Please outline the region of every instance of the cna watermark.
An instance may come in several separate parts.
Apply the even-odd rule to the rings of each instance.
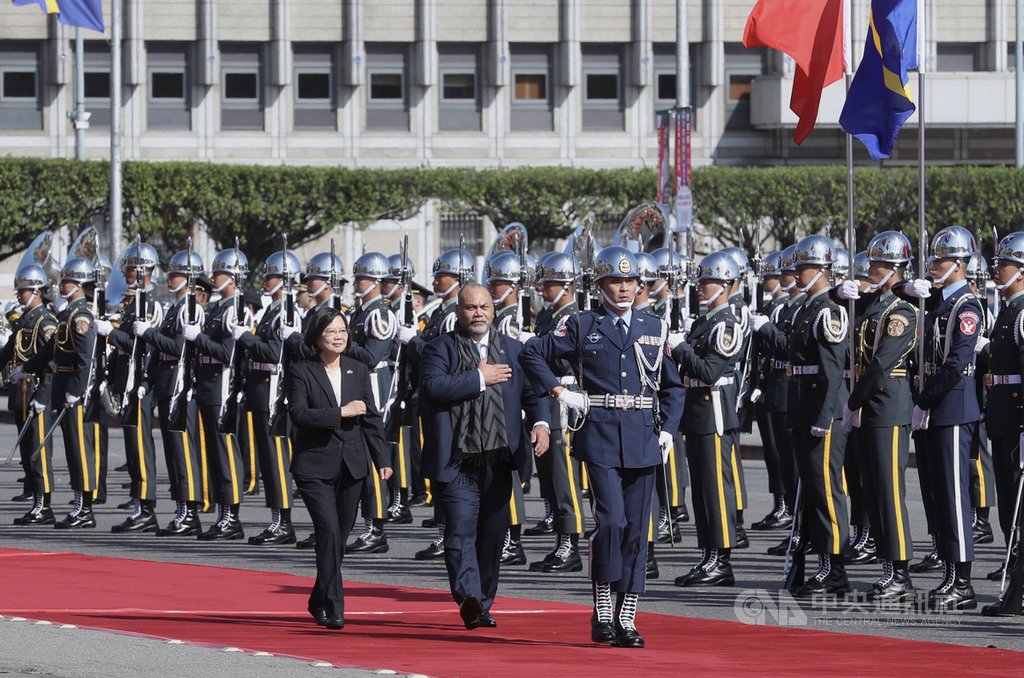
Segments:
[[[926,596],[898,603],[868,600],[865,593],[853,592],[840,596],[828,594],[797,600],[786,590],[747,589],[740,592],[734,602],[734,613],[737,619],[744,624],[818,628],[917,626],[955,626],[961,624],[964,612],[960,611],[928,608]]]

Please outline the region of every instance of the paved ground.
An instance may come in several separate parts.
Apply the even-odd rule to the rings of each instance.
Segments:
[[[994,646],[1024,652],[1024,618],[992,620],[973,612],[962,614],[902,614],[872,609],[861,601],[822,601],[801,607],[780,593],[783,559],[766,555],[764,549],[780,540],[783,534],[750,532],[751,549],[734,553],[737,587],[703,590],[675,588],[671,580],[689,570],[697,556],[693,523],[683,525],[683,543],[657,546],[661,578],[649,582],[647,594],[641,599],[641,610],[703,618],[768,623],[797,627],[977,646]],[[303,666],[301,671],[294,660],[234,655],[205,648],[170,646],[152,640],[8,622],[0,624],[0,675],[8,673],[66,676],[137,676],[139,669],[154,675],[195,675],[194,666],[204,668],[198,673],[223,674],[233,671],[259,677],[282,675],[367,675],[363,673]],[[111,472],[108,481],[112,500],[97,509],[99,529],[68,533],[46,528],[17,528],[10,524],[27,506],[7,500],[19,492],[20,467],[0,467],[0,545],[5,547],[74,552],[146,560],[206,564],[315,576],[313,553],[288,547],[253,547],[241,542],[211,544],[151,536],[114,536],[109,531],[125,514],[114,507],[128,496],[121,486],[128,474]],[[447,590],[447,581],[442,561],[418,562],[412,556],[432,539],[435,532],[418,526],[432,511],[422,506],[414,510],[414,525],[387,526],[391,549],[387,554],[346,557],[344,577],[353,580]],[[591,591],[584,574],[542,575],[529,572],[525,566],[504,569],[499,594],[589,604]],[[752,495],[745,519],[748,525],[769,509],[765,468],[760,460],[746,460],[747,485]],[[997,566],[1002,556],[999,546],[980,546],[974,583],[982,604],[996,600],[999,585],[982,577]],[[919,557],[929,549],[915,470],[907,474],[913,533]],[[258,534],[269,517],[260,496],[247,497],[241,512],[248,534]],[[62,450],[58,444],[55,510],[63,510],[70,497]],[[855,589],[866,591],[878,576],[878,565],[851,568],[850,577]],[[535,537],[524,540],[529,560],[540,559],[551,546],[551,537]],[[124,456],[119,429],[111,432],[110,469],[122,464]],[[541,518],[542,504],[536,492],[527,496],[528,525]],[[0,450],[5,456],[16,436],[12,425],[0,425]],[[162,483],[159,510],[161,524],[170,520],[173,506]],[[311,529],[300,501],[294,516],[301,537]],[[924,590],[938,584],[938,573],[915,576],[916,585]],[[4,571],[7,582],[32,582],[15,572]]]

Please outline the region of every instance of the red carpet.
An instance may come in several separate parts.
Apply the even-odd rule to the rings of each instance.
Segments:
[[[848,675],[854,658],[860,675],[933,676],[961,666],[973,676],[1024,675],[1024,653],[864,636],[640,613],[637,623],[648,644],[644,651],[609,648],[589,643],[589,607],[500,597],[493,610],[499,628],[466,632],[448,592],[346,582],[346,628],[340,632],[318,629],[304,610],[311,579],[285,574],[0,548],[0,570],[29,572],[41,586],[12,587],[9,577],[0,598],[0,614],[183,641],[215,647],[234,647],[292,657],[329,661],[335,665],[459,677],[545,675],[602,677],[655,672],[667,675]]]

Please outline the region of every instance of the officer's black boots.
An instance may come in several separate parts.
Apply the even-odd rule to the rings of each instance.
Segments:
[[[500,563],[503,566],[522,565],[526,563],[527,559],[519,536],[520,530],[520,526],[514,526],[506,532]],[[515,535],[511,534],[513,529],[515,529]]]
[[[654,542],[650,542],[649,541],[645,567],[645,579],[657,579],[660,575],[660,571],[654,552]]]
[[[909,571],[913,573],[917,573],[930,571],[944,568],[943,562],[938,555],[934,537],[932,537],[932,550],[920,561],[910,566]]]
[[[994,541],[993,531],[989,519],[989,508],[978,508],[974,509],[973,535],[975,545],[991,543]]]
[[[75,491],[74,506],[64,519],[54,524],[55,529],[96,528],[96,521],[91,507],[92,503],[92,498],[91,493],[84,493],[80,491]]]
[[[751,528],[755,530],[764,530],[787,529],[791,526],[793,517],[786,505],[784,494],[774,494],[774,508],[764,518],[759,521],[752,523]]]
[[[125,520],[111,528],[111,533],[133,533],[156,532],[159,528],[155,512],[155,501],[132,499],[133,508],[132,512]]]
[[[579,534],[559,534],[556,547],[550,555],[550,560],[542,563],[539,572],[576,572],[582,570],[582,561],[579,553],[578,542]],[[530,569],[533,570],[533,564]]]
[[[842,556],[830,554],[818,554],[819,566],[817,572],[792,594],[797,598],[808,598],[824,595],[841,595],[850,591],[850,587],[845,570]]]
[[[382,519],[373,518],[365,527],[364,532],[352,542],[345,547],[345,553],[384,553],[388,551],[389,547],[386,535],[384,532],[384,523]]]
[[[845,559],[846,564],[850,565],[865,564],[877,562],[875,541],[870,532],[870,527],[866,525],[859,526],[854,524],[854,537],[848,554]]]
[[[177,508],[175,516],[168,524],[165,528],[160,528],[157,532],[157,536],[197,536],[202,534],[202,526],[198,515],[197,502],[177,502]]]
[[[594,611],[591,620],[591,635],[593,643],[612,644],[616,642],[617,636],[614,621],[615,611],[612,600],[611,586],[609,582],[593,582]]]
[[[684,587],[709,586],[733,586],[735,581],[730,561],[730,549],[720,548],[722,549],[706,549],[706,558],[688,574],[676,579],[675,584]]]
[[[40,525],[47,525],[55,523],[55,517],[50,506],[50,493],[35,493],[32,508],[22,516],[14,519],[13,524],[21,526]]]
[[[935,610],[960,610],[973,609],[977,607],[977,602],[974,590],[970,582],[972,562],[946,562],[944,577],[940,585],[928,592],[928,608]]]
[[[536,536],[546,534],[550,534],[554,532],[554,515],[549,503],[545,500],[545,517],[533,527],[525,529],[523,534],[527,536]]]
[[[272,509],[272,520],[270,525],[259,535],[250,538],[248,542],[251,545],[268,545],[291,544],[296,542],[296,536],[290,518],[291,509]]]
[[[911,601],[914,596],[914,588],[910,576],[907,561],[894,561],[882,560],[883,572],[881,578],[873,584],[872,590],[868,592],[867,597],[869,601],[885,602],[886,603]]]
[[[204,533],[198,535],[198,540],[208,541],[231,540],[244,538],[244,531],[239,516],[239,504],[234,504],[230,505],[219,505],[220,519]]]
[[[638,593],[618,593],[616,606],[615,623],[616,641],[612,644],[617,647],[644,648],[644,640],[638,633],[635,625],[635,621],[638,599]]]
[[[426,560],[442,558],[444,555],[444,541],[445,525],[441,522],[438,526],[438,536],[425,548],[415,553],[415,560]]]

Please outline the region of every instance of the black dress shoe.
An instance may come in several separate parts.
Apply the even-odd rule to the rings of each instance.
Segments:
[[[325,624],[325,628],[333,630],[341,630],[344,626],[344,619],[340,616],[334,616],[327,618]]]
[[[746,549],[750,547],[750,543],[746,531],[742,525],[736,525],[736,541],[733,547],[735,549]]]
[[[929,609],[950,611],[975,609],[977,605],[976,595],[970,580],[972,562],[947,563],[944,579],[940,586],[929,591],[927,601]]]
[[[128,471],[128,467],[127,463],[125,463],[114,468],[115,473],[116,472],[126,472]]]
[[[93,512],[89,509],[84,509],[76,514],[69,514],[62,520],[53,524],[56,529],[96,528],[97,524]]]
[[[345,553],[384,553],[388,551],[389,547],[387,538],[383,531],[372,530],[371,532],[362,534],[345,547]]]
[[[932,551],[920,561],[909,566],[909,571],[913,573],[917,573],[937,570],[944,568],[944,563],[938,556],[937,552]]]
[[[111,527],[111,533],[134,533],[157,532],[159,527],[156,516],[151,512],[145,512],[135,516],[130,516],[120,523]]]
[[[173,520],[164,528],[161,528],[156,531],[157,536],[196,536],[202,534],[202,525],[197,513],[194,509],[190,509],[181,521]]]
[[[660,570],[656,559],[651,549],[649,548],[645,566],[645,579],[658,579],[660,576]]]
[[[328,616],[326,610],[320,606],[315,608],[307,608],[313,618],[318,626],[326,626],[328,620]]]
[[[241,539],[244,538],[244,531],[240,522],[236,520],[223,520],[213,524],[206,532],[197,535],[198,540],[207,541],[221,541]]]
[[[484,610],[480,615],[479,620],[480,624],[478,625],[482,628],[494,628],[498,625],[495,619],[490,615],[489,611]]]
[[[297,549],[315,549],[316,545],[316,538],[315,533],[311,533],[308,537],[302,540],[298,541],[295,545]]]
[[[780,543],[766,549],[766,553],[770,555],[785,556],[789,547],[790,537],[785,537]],[[797,533],[793,538],[792,552],[802,551],[809,554],[810,549],[810,545],[809,541],[802,538]]]
[[[410,524],[413,520],[411,511],[407,505],[400,505],[394,510],[390,509],[386,512],[385,519],[386,522],[396,524]]]
[[[621,626],[616,618],[615,628],[616,638],[613,644],[615,647],[630,648],[644,648],[644,639],[638,633],[635,628],[626,629]]]
[[[296,536],[293,527],[289,524],[280,524],[273,529],[267,528],[259,535],[249,538],[248,543],[251,545],[276,545],[296,543]]]
[[[595,611],[592,615],[591,620],[591,638],[593,642],[612,645],[616,642],[617,636],[614,624],[611,622],[603,622],[599,621]]]
[[[504,566],[522,565],[526,564],[527,560],[521,541],[510,541],[503,549],[500,564]]]
[[[421,527],[435,529],[438,525],[436,519],[432,518],[428,518],[421,521]]]
[[[850,592],[850,585],[844,569],[833,565],[831,570],[824,576],[821,571],[808,579],[804,584],[795,590],[792,594],[794,598],[810,598],[827,595],[841,595]],[[842,558],[836,555],[837,562]]]
[[[29,511],[22,516],[14,519],[13,524],[21,526],[36,525],[47,525],[55,523],[55,517],[50,507],[44,507],[40,512]]]
[[[531,562],[529,568],[531,572],[541,572],[546,565],[552,561],[555,556],[557,548],[547,553],[542,560]]]
[[[733,586],[735,581],[730,561],[719,556],[697,566],[689,573],[675,580],[675,585],[683,587],[716,586]]]
[[[895,568],[891,576],[873,584],[872,590],[867,593],[867,600],[871,602],[898,603],[913,601],[915,594],[915,590],[908,573],[909,568],[904,566]]]
[[[482,624],[481,617],[484,611],[479,599],[471,595],[464,599],[460,606],[460,615],[464,623],[466,629],[471,630],[478,628]]]
[[[134,502],[131,498],[127,501],[117,505],[118,510],[125,510],[133,508]]]
[[[975,522],[973,528],[973,535],[975,545],[991,543],[995,540],[990,522],[986,519],[978,518]]]
[[[986,579],[990,581],[1001,581],[1003,576],[1004,569],[1005,563],[1001,563],[999,567],[995,570],[986,574]]]
[[[25,491],[20,494],[11,498],[11,501],[16,502],[22,502],[31,500],[35,497],[32,493]]]
[[[688,512],[687,508],[685,504],[681,504],[673,510],[674,514],[674,519],[678,522],[686,523],[690,521],[690,516]]]
[[[877,562],[875,541],[873,537],[868,537],[866,541],[861,545],[855,546],[845,558],[844,562],[851,565],[868,564]]]
[[[577,572],[582,570],[582,561],[578,549],[573,549],[564,557],[556,553],[551,560],[542,566],[541,572]]]
[[[444,557],[444,548],[443,543],[439,543],[435,541],[430,543],[427,547],[415,553],[415,560],[428,560],[440,558]]]
[[[759,530],[791,529],[793,517],[787,509],[778,510],[778,509],[765,516],[762,520],[752,523],[751,529]]]
[[[424,494],[415,494],[408,499],[407,506],[410,507],[415,507],[422,506],[427,504],[427,496]]]
[[[548,516],[543,519],[533,526],[524,530],[523,534],[527,536],[534,536],[555,533],[553,516]]]

